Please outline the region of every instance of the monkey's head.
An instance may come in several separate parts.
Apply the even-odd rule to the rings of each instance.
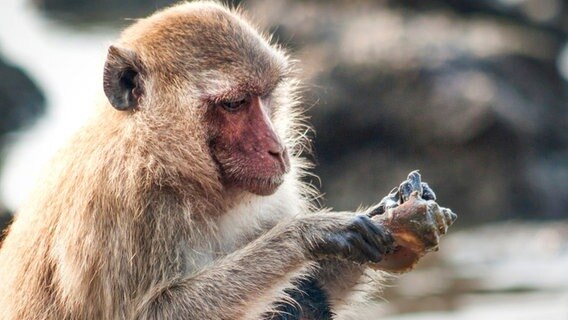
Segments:
[[[172,168],[180,177],[202,179],[199,175],[214,178],[225,188],[244,190],[259,195],[269,195],[275,192],[290,169],[289,149],[293,147],[294,103],[293,90],[295,82],[290,75],[289,61],[279,49],[273,46],[238,14],[214,3],[198,2],[176,6],[139,21],[124,31],[120,40],[109,49],[104,75],[104,92],[124,126],[135,130],[124,130],[125,134],[142,135],[148,153],[164,167]]]

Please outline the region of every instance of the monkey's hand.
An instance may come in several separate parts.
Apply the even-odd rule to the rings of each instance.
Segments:
[[[393,252],[386,254],[381,262],[370,266],[374,268],[400,273],[410,271],[423,256],[428,252],[437,250],[441,236],[445,234],[457,217],[450,209],[440,207],[436,202],[435,194],[427,184],[422,182],[418,172],[414,171],[409,174],[408,179],[397,188],[393,189],[379,204],[368,213],[376,221],[380,221],[392,234],[396,244]]]
[[[313,214],[303,218],[301,222],[300,231],[301,237],[309,259],[316,260],[334,259],[336,258],[361,264],[365,264],[371,262],[377,263],[381,261],[386,254],[393,252],[394,248],[394,239],[390,233],[382,223],[373,220],[369,217],[361,214],[355,216],[351,213],[341,212],[336,212],[332,213],[325,213]]]

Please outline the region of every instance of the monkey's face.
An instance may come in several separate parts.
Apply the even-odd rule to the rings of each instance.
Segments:
[[[142,118],[146,128],[152,128],[145,134],[151,142],[144,142],[153,146],[151,153],[160,153],[155,156],[169,168],[173,168],[187,179],[200,181],[215,178],[226,188],[243,190],[259,195],[272,195],[283,182],[285,174],[290,170],[289,154],[281,136],[287,133],[291,117],[285,110],[290,104],[289,63],[284,55],[235,14],[215,4],[198,2],[188,4],[141,21],[125,31],[120,46],[111,46],[105,68],[105,92],[111,104],[118,110],[131,112],[134,117]]]
[[[210,143],[210,149],[213,157],[217,163],[225,184],[230,187],[236,187],[260,195],[269,195],[275,192],[283,181],[284,174],[289,171],[290,164],[288,152],[280,138],[277,134],[270,118],[270,97],[264,97],[251,93],[246,93],[242,98],[220,101],[211,106],[207,117],[212,127]]]

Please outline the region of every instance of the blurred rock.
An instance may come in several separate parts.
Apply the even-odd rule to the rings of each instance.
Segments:
[[[448,7],[460,14],[468,16],[482,14],[497,16],[509,20],[516,21],[522,24],[529,24],[535,27],[545,28],[559,35],[566,35],[568,32],[568,2],[565,0],[521,0],[513,1],[491,0],[478,0],[474,1],[466,0],[432,0],[427,2],[416,0],[403,0],[397,1],[399,5],[406,6],[412,6],[416,8],[422,7],[426,9],[433,7],[431,6]]]
[[[179,2],[176,0],[122,0],[120,1],[110,0],[32,0],[41,10],[51,17],[64,22],[73,24],[98,23],[116,24],[124,26],[132,23],[129,20],[147,16],[157,10]],[[226,1],[235,5],[240,1]]]
[[[42,92],[37,86],[26,74],[23,70],[4,61],[0,58],[0,89],[0,125],[0,143],[6,134],[20,129],[25,126],[31,124],[32,120],[43,114],[45,110],[45,98]]]
[[[12,216],[9,212],[1,210],[0,211],[0,244],[1,244],[5,234],[3,231],[9,224],[11,220]]]
[[[530,218],[565,217],[568,204],[568,179],[564,178],[568,169],[568,134],[564,128],[568,120],[568,85],[559,74],[556,62],[564,41],[558,37],[559,27],[553,31],[524,19],[503,18],[504,13],[463,17],[454,4],[443,6],[441,1],[415,6],[405,6],[405,2],[358,2],[356,6],[338,2],[297,2],[281,0],[268,3],[261,1],[247,1],[254,17],[261,17],[261,23],[272,26],[277,38],[293,49],[303,70],[313,107],[310,112],[316,132],[317,169],[329,205],[339,209],[349,209],[377,200],[403,179],[410,170],[419,169],[437,193],[442,205],[449,206],[460,215],[459,224],[519,216]]]
[[[10,133],[23,128],[29,125],[45,112],[45,98],[40,89],[26,74],[23,70],[6,62],[0,57],[0,98],[0,163],[2,160],[2,148],[6,140],[6,136]],[[0,202],[0,233],[7,224],[10,218],[9,212],[5,211]]]

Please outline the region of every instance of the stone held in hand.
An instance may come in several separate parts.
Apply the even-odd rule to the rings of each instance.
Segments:
[[[420,258],[430,251],[437,251],[441,235],[442,237],[458,216],[449,209],[441,207],[434,201],[421,199],[419,193],[415,191],[409,196],[407,201],[396,207],[388,209],[384,215],[377,215],[372,219],[380,219],[380,221],[391,233],[396,243],[396,247],[394,252],[386,255],[380,263],[376,264],[371,264],[371,268],[401,273],[409,271],[414,267]]]

